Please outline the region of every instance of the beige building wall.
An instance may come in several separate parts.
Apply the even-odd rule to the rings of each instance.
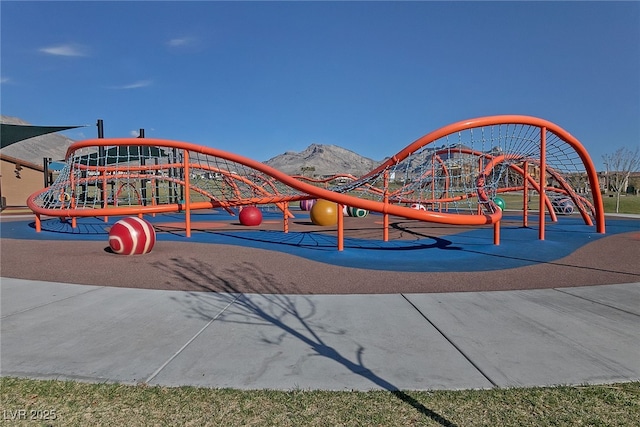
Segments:
[[[33,193],[44,188],[44,172],[43,167],[6,156],[0,157],[0,188],[1,196],[5,201],[7,207],[17,207],[26,206],[26,199]]]

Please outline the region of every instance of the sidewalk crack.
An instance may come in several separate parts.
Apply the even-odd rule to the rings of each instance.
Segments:
[[[495,388],[499,388],[498,384],[491,379],[461,348],[449,337],[432,321],[411,301],[409,299],[406,295],[401,293],[400,295],[431,325],[437,332],[459,352],[480,374]]]
[[[146,384],[151,382],[157,375],[179,355],[199,336],[215,321],[233,304],[237,301],[239,296],[236,296],[233,300],[228,303],[216,316],[212,318],[192,337],[177,351],[168,359],[146,379],[141,383]]]
[[[27,312],[33,310],[44,307],[74,298],[85,295],[89,293],[105,289],[105,287],[96,287],[98,288],[88,290],[86,291],[53,301],[51,301],[34,306],[26,308],[16,312],[1,316],[0,319],[4,319],[9,317]]]
[[[629,311],[609,304],[589,298],[579,295],[577,295],[568,291],[557,288],[553,288],[555,291],[581,299],[592,303],[601,305],[618,311],[638,317],[640,317],[640,314]]]

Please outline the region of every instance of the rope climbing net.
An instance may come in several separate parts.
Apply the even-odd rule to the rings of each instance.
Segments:
[[[476,212],[479,207],[491,210],[490,202],[503,193],[522,192],[525,188],[525,181],[530,180],[529,190],[538,191],[537,183],[541,174],[541,128],[530,124],[509,123],[470,128],[440,137],[418,147],[400,161],[390,163],[374,173],[344,185],[331,187],[332,192],[359,192],[361,197],[382,200],[385,175],[389,180],[389,202],[411,205],[429,210],[468,213]],[[578,152],[560,136],[552,132],[546,132],[546,189],[552,199],[559,197],[567,197],[573,200],[577,209],[590,216],[594,216],[593,196],[585,166]]]
[[[51,186],[31,196],[27,202],[36,215],[71,216],[126,215],[198,209],[223,208],[232,213],[232,207],[248,205],[272,206],[290,217],[289,202],[312,198],[323,198],[345,205],[420,220],[453,224],[479,225],[499,222],[502,212],[495,202],[502,193],[537,193],[551,214],[555,214],[554,200],[569,200],[589,225],[596,216],[599,229],[604,229],[601,198],[593,164],[581,144],[568,133],[550,122],[526,116],[492,116],[452,124],[423,136],[362,177],[318,182],[308,178],[290,176],[254,160],[216,149],[178,141],[133,138],[88,140],[75,143],[68,150],[64,168]]]

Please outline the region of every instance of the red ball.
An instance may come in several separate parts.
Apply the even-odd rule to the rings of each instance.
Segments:
[[[261,224],[262,220],[262,215],[261,210],[254,206],[249,206],[245,207],[240,211],[239,218],[241,224],[247,226],[256,226]]]
[[[156,240],[156,234],[152,225],[147,221],[138,217],[128,217],[116,222],[109,232],[109,244],[112,251],[117,254],[129,255],[144,254],[149,253],[152,249]]]

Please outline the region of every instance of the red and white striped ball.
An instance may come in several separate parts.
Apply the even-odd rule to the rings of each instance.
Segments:
[[[156,234],[152,225],[147,221],[141,218],[135,217],[128,217],[116,222],[111,228],[109,232],[109,244],[112,251],[117,254],[128,255],[148,254],[152,249],[156,240]]]
[[[413,209],[424,211],[426,211],[427,210],[425,206],[421,204],[419,204],[415,203],[417,204],[412,204],[411,207]]]

